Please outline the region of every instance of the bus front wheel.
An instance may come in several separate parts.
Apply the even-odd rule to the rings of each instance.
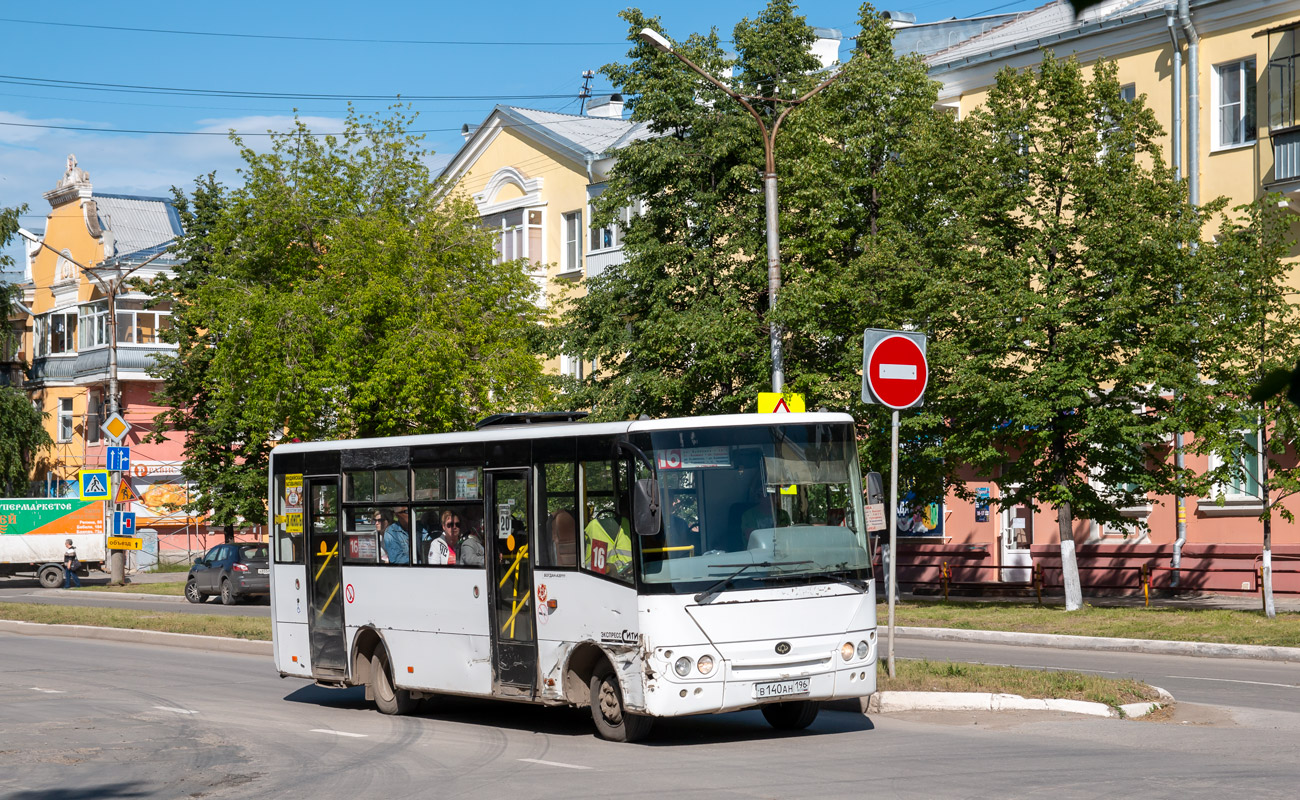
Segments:
[[[815,701],[790,701],[763,705],[761,709],[763,715],[772,727],[781,730],[801,730],[807,728],[817,716],[821,705]]]
[[[409,691],[394,687],[386,652],[381,646],[372,657],[371,677],[375,703],[380,712],[389,715],[405,715],[411,713],[416,704]]]
[[[630,713],[626,710],[617,678],[613,670],[608,664],[602,662],[593,675],[590,682],[591,697],[590,703],[593,719],[599,735],[604,739],[620,742],[635,742],[647,737],[653,723],[653,718]]]

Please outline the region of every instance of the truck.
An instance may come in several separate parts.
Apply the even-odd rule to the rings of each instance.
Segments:
[[[102,500],[83,500],[74,498],[20,498],[0,499],[0,577],[28,574],[35,575],[43,587],[50,588],[61,586],[64,579],[62,563],[67,540],[72,539],[82,565],[81,574],[86,574],[90,568],[106,571],[107,554],[104,521],[104,504]]]

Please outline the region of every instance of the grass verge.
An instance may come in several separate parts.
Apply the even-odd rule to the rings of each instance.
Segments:
[[[271,640],[271,622],[269,618],[240,616],[202,615],[174,612],[155,612],[142,610],[2,602],[0,606],[0,618],[37,623],[93,626],[216,636],[254,640]]]
[[[191,566],[191,562],[187,560],[179,562],[161,562],[157,563],[147,571],[150,573],[184,573],[188,572]]]
[[[1074,672],[1046,671],[989,665],[902,659],[895,659],[896,677],[890,680],[884,661],[878,663],[877,684],[879,691],[976,692],[1014,694],[1028,698],[1069,699],[1097,702],[1116,708],[1126,703],[1159,701],[1159,695],[1152,687],[1131,679],[1114,679]]]
[[[163,583],[134,583],[123,586],[101,585],[79,587],[78,591],[89,591],[119,593],[146,594],[174,596],[182,596],[184,591],[185,582],[165,582]]]
[[[1068,612],[1059,606],[1038,606],[1013,603],[916,602],[910,601],[895,604],[895,623],[902,626],[1007,631],[1050,634],[1294,647],[1300,647],[1300,613],[1279,613],[1271,621],[1259,611],[1208,609],[1097,607],[1087,605],[1077,612]],[[882,609],[879,620],[886,619]]]

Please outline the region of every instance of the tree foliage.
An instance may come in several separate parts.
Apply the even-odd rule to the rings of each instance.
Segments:
[[[7,376],[0,376],[0,488],[7,497],[24,496],[28,493],[33,462],[38,453],[52,446],[53,441],[43,424],[48,415],[36,409],[23,391],[6,383]],[[9,323],[13,301],[19,296],[17,286],[0,280],[0,310],[4,310],[0,330],[0,365],[11,360],[18,344]],[[27,210],[25,205],[13,208],[0,208],[0,248],[4,247],[19,230],[19,216]],[[0,273],[13,267],[12,257],[0,252]]]
[[[912,280],[918,324],[929,332],[934,418],[934,453],[953,469],[964,464],[999,483],[1002,506],[1055,507],[1067,570],[1073,569],[1073,525],[1076,517],[1131,526],[1120,509],[1146,503],[1147,493],[1166,494],[1195,482],[1167,459],[1169,434],[1194,428],[1207,406],[1196,364],[1196,340],[1206,307],[1184,301],[1212,293],[1222,281],[1193,248],[1206,215],[1188,211],[1184,187],[1162,160],[1157,120],[1141,99],[1124,102],[1113,63],[1100,62],[1089,77],[1075,61],[1059,61],[1047,53],[1038,71],[1002,70],[984,105],[960,121],[940,116],[902,155],[907,168],[893,172],[891,216],[878,257],[887,258]],[[1067,603],[1079,606],[1078,578],[1067,573]]]
[[[397,108],[387,117],[350,114],[342,136],[314,136],[300,120],[292,133],[272,136],[269,152],[257,152],[235,137],[244,159],[241,187],[228,188],[211,175],[199,178],[191,195],[174,191],[186,231],[176,246],[186,262],[150,289],[156,301],[172,303],[174,356],[161,358],[155,373],[163,379],[159,435],[167,429],[187,432],[185,473],[202,492],[192,511],[213,510],[215,522],[263,521],[267,453],[281,436],[308,440],[411,434],[465,429],[480,417],[503,410],[531,408],[543,402],[548,388],[531,346],[540,317],[533,285],[519,262],[494,263],[497,257],[470,204],[457,200],[440,201],[416,137],[406,132],[412,119]]]
[[[739,103],[636,36],[643,27],[662,30],[659,20],[633,8],[622,12],[632,44],[627,62],[608,65],[602,70],[630,99],[631,118],[648,124],[655,135],[623,149],[598,207],[597,224],[612,220],[619,209],[640,200],[646,207],[625,232],[624,262],[585,282],[587,294],[568,303],[548,340],[551,351],[597,360],[600,369],[570,389],[574,400],[604,418],[730,413],[754,409],[757,393],[770,389],[769,330],[775,320],[788,332],[783,343],[787,390],[805,392],[811,405],[860,412],[861,330],[891,320],[886,277],[874,271],[880,265],[859,259],[877,217],[882,173],[917,118],[927,115],[936,92],[917,58],[896,58],[890,46],[891,33],[868,5],[861,8],[862,34],[841,78],[786,117],[775,140],[783,285],[775,314],[769,311],[765,236],[764,153],[759,126]],[[716,30],[686,37],[675,44],[682,54],[744,95],[794,98],[829,77],[809,51],[815,35],[790,3],[773,0],[756,18],[742,20],[731,33],[736,55],[728,56]],[[782,105],[771,101],[753,103],[770,128]]]

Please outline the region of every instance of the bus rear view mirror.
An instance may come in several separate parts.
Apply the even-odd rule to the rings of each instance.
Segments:
[[[657,534],[660,529],[660,511],[659,494],[656,480],[652,478],[645,478],[636,480],[633,489],[633,520],[635,532],[640,536],[649,536]]]
[[[866,476],[867,491],[866,504],[877,504],[884,503],[885,499],[882,476],[877,472],[869,472]]]

